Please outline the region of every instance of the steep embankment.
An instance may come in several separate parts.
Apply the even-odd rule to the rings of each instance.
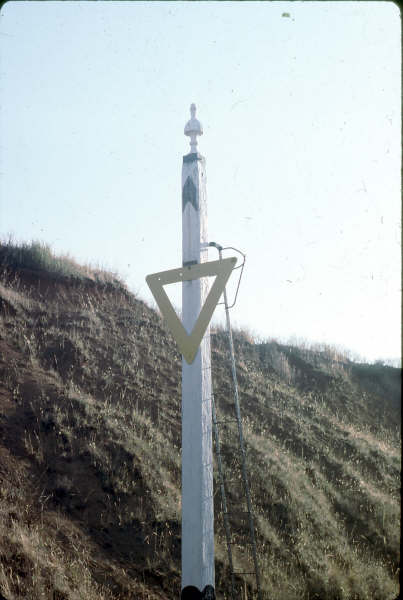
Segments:
[[[0,594],[8,600],[20,598],[64,600],[176,598],[180,590],[180,357],[159,316],[116,281],[102,282],[89,277],[57,276],[42,271],[9,269],[3,273],[0,294]],[[265,597],[278,600],[307,599],[392,600],[398,593],[400,510],[400,371],[393,368],[355,364],[339,356],[273,343],[255,344],[238,332],[235,343],[253,500],[256,514],[258,550]],[[213,372],[215,395],[221,417],[232,412],[232,391],[225,334],[220,331],[213,336]],[[229,582],[219,497],[216,493],[217,598],[228,598]],[[221,430],[227,475],[237,479],[234,429]],[[245,525],[240,517],[234,529],[234,554],[241,571],[248,568],[243,532]],[[238,589],[252,597],[252,579],[237,579]],[[239,485],[228,486],[229,503],[237,505]]]

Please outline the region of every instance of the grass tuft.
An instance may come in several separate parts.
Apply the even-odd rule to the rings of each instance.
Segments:
[[[33,241],[29,243],[22,243],[18,244],[10,240],[0,242],[0,270],[5,271],[9,270],[16,272],[23,270],[39,271],[43,276],[47,276],[58,279],[72,278],[78,280],[90,280],[99,283],[110,283],[119,286],[123,286],[121,279],[115,274],[102,269],[97,269],[81,265],[68,255],[58,256],[53,252],[48,244],[37,241]]]

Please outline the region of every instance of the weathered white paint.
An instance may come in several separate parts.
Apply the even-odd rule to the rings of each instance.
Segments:
[[[193,362],[189,364],[182,358],[182,589],[188,586],[195,586],[201,591],[208,585],[214,586],[214,538],[212,437],[210,332],[208,327]],[[195,152],[184,157],[182,172],[182,190],[190,177],[196,191],[196,202],[186,202],[183,207],[182,218],[183,263],[193,261],[202,262],[208,261],[205,159]],[[194,326],[208,292],[208,278],[182,282],[182,321],[185,329],[189,334]],[[192,107],[192,118],[188,129],[194,137],[198,134],[192,121],[195,112]]]

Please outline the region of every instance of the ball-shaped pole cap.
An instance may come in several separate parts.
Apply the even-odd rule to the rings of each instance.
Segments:
[[[192,102],[190,109],[191,119],[185,124],[184,134],[190,137],[191,153],[197,152],[197,136],[202,135],[203,131],[202,125],[198,119],[196,119],[196,105]]]

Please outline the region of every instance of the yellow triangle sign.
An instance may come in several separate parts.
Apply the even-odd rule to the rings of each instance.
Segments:
[[[193,362],[202,339],[221,295],[237,260],[234,256],[221,260],[194,264],[175,269],[148,275],[146,281],[165,320],[178,345],[180,351],[189,365]],[[163,285],[198,279],[210,276],[217,276],[211,288],[192,331],[189,335],[177,315],[163,287]]]

